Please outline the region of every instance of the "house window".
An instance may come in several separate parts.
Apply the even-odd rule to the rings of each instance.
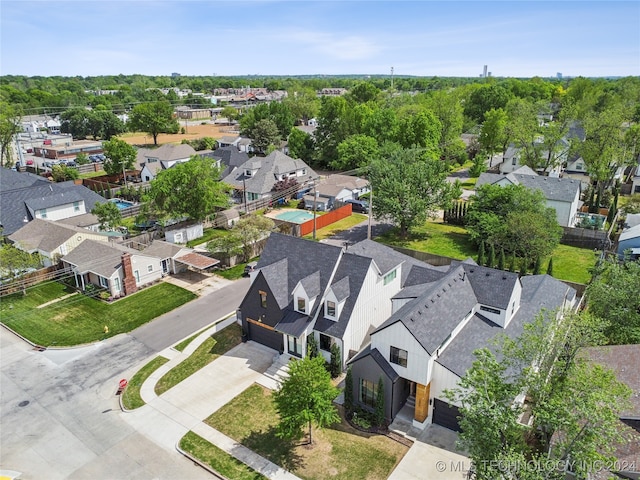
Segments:
[[[390,351],[390,362],[407,368],[407,361],[408,355],[407,351],[391,346]]]
[[[118,292],[121,290],[120,282],[120,279],[116,277],[114,280],[114,289],[117,293]]]
[[[336,315],[336,306],[335,302],[330,301],[326,301],[326,315],[331,317],[335,317]]]
[[[306,175],[307,173],[307,172],[306,168],[303,168],[302,171],[302,175]]]
[[[158,159],[156,158],[148,158],[147,161],[147,163],[154,163],[158,162]]]
[[[517,159],[518,158],[514,157],[512,159],[512,165],[516,165],[517,163]]]
[[[297,310],[300,312],[306,313],[306,302],[305,298],[301,297],[298,297],[297,300]]]
[[[108,280],[104,277],[100,276],[99,279],[100,286],[105,287],[103,288],[108,288]]]
[[[250,177],[252,176],[252,171],[250,170],[245,170],[245,176]]]
[[[325,351],[330,352],[331,348],[332,341],[330,336],[323,334],[319,334],[320,340],[320,349]]]
[[[76,201],[77,202],[73,202],[74,213],[80,211],[80,202]]]
[[[136,270],[134,271],[134,275],[136,282],[136,283],[140,283],[140,275],[138,270]]]
[[[576,166],[576,170],[581,170],[583,169],[583,165],[581,163],[577,163]]]
[[[267,307],[267,293],[263,291],[259,291],[261,305],[263,309]]]
[[[47,211],[46,209],[42,209],[41,208],[40,213],[42,219],[46,219],[47,217]]]
[[[498,315],[500,315],[500,310],[493,308],[485,306],[480,306],[480,310],[483,311]]]
[[[359,400],[362,404],[367,405],[371,407],[375,407],[375,401],[377,394],[377,384],[371,381],[363,379],[360,379],[360,385]]]
[[[153,272],[153,265],[148,265],[147,270],[148,268],[148,272]]]
[[[396,278],[396,274],[397,270],[395,268],[394,270],[385,275],[383,281],[385,286],[386,285],[388,284]]]
[[[511,314],[512,315],[513,315],[515,308],[515,300],[512,305]]]

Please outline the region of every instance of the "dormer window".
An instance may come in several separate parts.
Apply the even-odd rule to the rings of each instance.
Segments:
[[[326,316],[331,317],[335,317],[336,315],[336,303],[332,301],[327,301],[326,304]]]
[[[394,270],[385,275],[383,281],[384,285],[386,285],[393,281],[396,277],[397,270],[395,268]]]
[[[250,177],[252,176],[252,170],[247,170],[249,169],[245,170],[245,176]]]
[[[297,300],[297,310],[300,312],[306,313],[306,299],[302,297],[298,297]]]

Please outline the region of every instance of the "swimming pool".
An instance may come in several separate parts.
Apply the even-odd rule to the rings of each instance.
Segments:
[[[313,213],[308,212],[303,210],[289,210],[278,214],[275,218],[279,220],[300,224],[304,223],[309,220],[313,219]]]
[[[116,205],[120,210],[128,208],[133,206],[136,205],[132,202],[120,199],[110,199],[111,202],[116,204]]]

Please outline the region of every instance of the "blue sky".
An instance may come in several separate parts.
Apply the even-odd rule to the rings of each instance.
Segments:
[[[555,76],[558,71],[565,76],[615,76],[640,75],[640,1],[565,1],[466,1],[278,1],[260,0],[240,2],[173,0],[89,1],[12,1],[0,0],[0,74],[84,76],[127,74],[167,75],[176,72],[186,75],[207,75],[388,74],[392,65],[396,75],[445,76],[479,76],[485,63],[494,76]]]

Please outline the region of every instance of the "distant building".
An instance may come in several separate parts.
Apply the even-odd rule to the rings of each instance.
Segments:
[[[170,75],[174,78],[179,77],[182,75],[180,73],[174,72]]]

